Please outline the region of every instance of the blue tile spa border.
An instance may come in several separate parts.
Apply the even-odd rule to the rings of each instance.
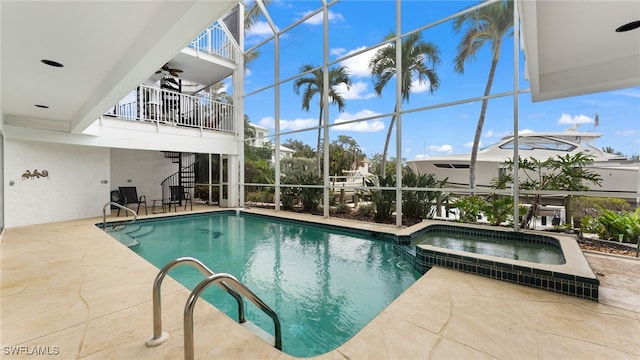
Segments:
[[[501,261],[497,256],[492,260],[477,257],[472,253],[467,253],[463,255],[451,253],[448,249],[441,249],[436,247],[424,248],[420,246],[415,246],[415,267],[418,272],[424,273],[434,266],[438,266],[531,287],[597,301],[599,281],[597,278],[591,278],[574,275],[559,271],[553,271],[536,268],[534,263],[524,262],[520,264],[513,264]],[[476,235],[481,234],[486,237],[490,237],[523,241],[541,242],[548,246],[552,246],[562,251],[559,240],[555,238],[536,234],[518,233],[486,229],[480,229],[450,225],[430,225],[408,237],[398,238],[399,242],[406,246],[410,244],[411,239],[431,231],[444,232],[461,235]]]

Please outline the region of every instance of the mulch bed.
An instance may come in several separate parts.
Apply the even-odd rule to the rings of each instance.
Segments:
[[[635,257],[636,255],[636,244],[627,244],[609,240],[605,240],[589,238],[585,238],[578,241],[579,247],[583,250],[599,252],[619,255]]]

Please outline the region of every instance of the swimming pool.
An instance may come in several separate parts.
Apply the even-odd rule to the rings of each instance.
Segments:
[[[219,212],[139,221],[139,235],[134,237],[140,244],[130,248],[159,268],[175,258],[188,256],[197,258],[214,271],[232,274],[275,310],[281,320],[283,351],[293,356],[306,357],[318,355],[337,348],[354,335],[421,276],[411,266],[393,253],[394,242],[380,237],[368,237],[360,233],[255,215],[231,212]],[[209,287],[202,297],[234,319],[237,314],[237,305],[232,297],[215,287]],[[191,267],[178,267],[168,274],[191,290],[203,279],[202,274]],[[273,321],[259,310],[249,304],[245,308],[248,319],[273,335]]]

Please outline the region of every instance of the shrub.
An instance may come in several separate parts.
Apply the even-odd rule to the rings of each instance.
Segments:
[[[281,200],[283,208],[287,210],[292,210],[296,205],[301,204],[304,212],[312,212],[316,210],[321,200],[323,192],[322,188],[302,187],[298,187],[294,185],[322,185],[322,178],[318,176],[315,171],[298,171],[289,174],[283,178],[283,185],[293,185],[290,187],[283,187],[281,195]]]
[[[356,214],[362,217],[369,218],[373,218],[375,214],[375,210],[372,204],[360,204],[357,209]]]
[[[403,191],[402,202],[402,208],[403,216],[409,219],[417,219],[432,218],[434,215],[439,202],[445,200],[446,196],[442,192],[436,191],[427,191],[408,190]],[[403,176],[403,187],[416,188],[427,188],[444,187],[445,181],[438,181],[433,174],[417,174],[413,172],[409,172]]]
[[[393,212],[395,208],[395,184],[395,179],[391,174],[384,177],[380,176],[380,175],[373,179],[366,181],[367,186],[388,187],[393,188],[390,190],[384,190],[380,189],[376,190],[370,190],[372,200],[375,211],[374,217],[374,221],[379,222],[386,222],[391,221]]]
[[[475,223],[481,215],[483,210],[488,206],[486,201],[482,197],[475,195],[469,196],[457,199],[452,205],[459,210],[459,217],[458,221],[461,222]]]
[[[508,221],[513,212],[513,197],[509,196],[499,196],[494,194],[492,202],[487,202],[485,206],[482,211],[484,212],[490,224],[495,226],[499,225],[503,222]]]
[[[247,192],[245,196],[245,200],[247,201],[254,202],[269,203],[273,203],[274,201],[274,197],[273,190],[271,189],[264,189],[256,191],[248,192]]]
[[[281,192],[281,196],[280,198],[282,206],[284,210],[292,210],[295,208],[297,197],[297,193],[295,188],[285,187],[287,188],[282,188]]]
[[[333,213],[338,214],[347,214],[351,212],[351,208],[343,201],[335,204],[331,209]]]
[[[601,238],[612,238],[616,240],[620,239],[624,242],[632,242],[637,243],[640,236],[640,207],[634,213],[628,212],[620,214],[610,210],[604,210],[601,216],[597,218],[597,222],[602,226],[601,234]]]
[[[571,198],[571,216],[573,217],[576,224],[582,224],[581,219],[588,216],[595,219],[602,215],[605,210],[610,210],[618,213],[629,210],[629,204],[622,199],[615,198],[597,197],[579,196]]]

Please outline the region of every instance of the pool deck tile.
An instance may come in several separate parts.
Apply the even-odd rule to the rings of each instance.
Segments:
[[[585,257],[601,282],[600,303],[441,268],[434,267],[345,344],[335,350],[313,359],[549,359],[607,358],[624,359],[640,359],[640,260],[588,253]],[[152,334],[151,286],[158,269],[94,226],[103,219],[88,219],[6,229],[0,240],[0,325],[3,359],[174,359],[183,357],[182,313],[189,291],[169,277],[162,288],[163,324],[170,337],[166,343],[153,348],[145,347],[144,342]],[[198,301],[195,312],[195,358],[272,359],[293,359],[263,342],[206,302]],[[277,213],[290,219],[304,219],[393,233],[403,232],[391,226],[357,223],[300,214]],[[20,355],[5,354],[10,346],[43,347],[60,350],[58,355],[35,356],[22,349]],[[251,209],[268,215],[274,212]]]

